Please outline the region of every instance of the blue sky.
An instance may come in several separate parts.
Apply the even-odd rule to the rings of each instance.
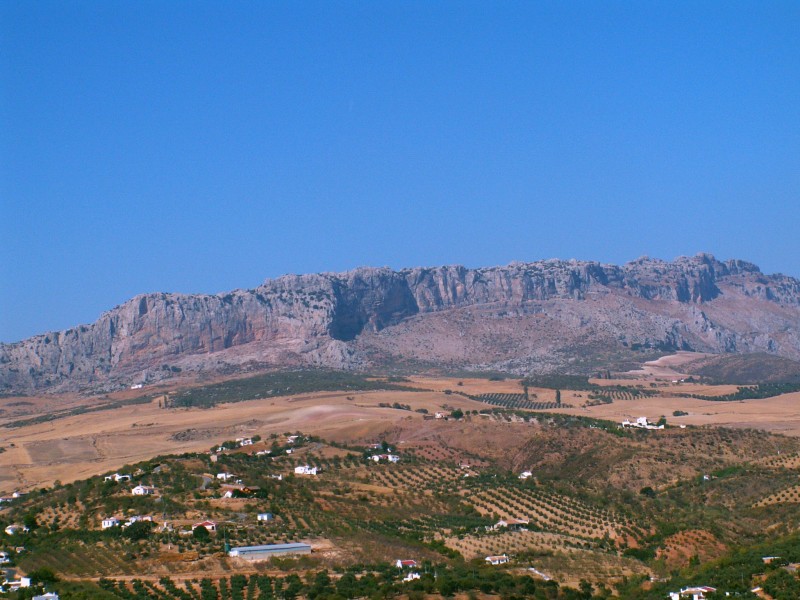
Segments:
[[[251,287],[280,274],[345,270],[364,265],[397,267],[448,264],[483,266],[556,257],[622,263],[645,254],[667,259],[702,251],[754,261],[766,271],[800,276],[800,2],[239,2],[11,2],[0,2],[0,232],[4,249],[0,270],[0,341],[10,341],[87,322],[139,292],[214,292]]]

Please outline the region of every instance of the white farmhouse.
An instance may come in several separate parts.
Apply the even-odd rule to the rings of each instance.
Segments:
[[[369,457],[375,462],[379,462],[382,460],[392,463],[396,463],[400,461],[400,457],[398,455],[388,454],[379,454]]]
[[[138,485],[132,489],[131,492],[134,495],[140,496],[153,495],[156,491],[156,487],[142,485]]]
[[[106,529],[117,526],[120,524],[119,520],[115,517],[108,517],[103,519],[101,525],[102,529]]]
[[[669,592],[670,600],[705,600],[708,594],[716,593],[717,589],[709,586],[693,586],[681,589],[679,592]]]
[[[639,417],[633,422],[627,419],[626,419],[620,424],[624,428],[638,428],[652,430],[664,429],[664,425],[656,425],[648,422],[647,417]]]
[[[312,475],[317,476],[317,467],[312,467],[308,465],[303,465],[301,466],[297,466],[294,470],[295,474],[302,475]]]

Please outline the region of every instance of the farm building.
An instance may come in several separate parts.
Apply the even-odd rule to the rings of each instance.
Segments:
[[[303,543],[290,543],[286,544],[273,544],[232,548],[229,552],[229,556],[233,557],[237,557],[252,561],[267,560],[275,556],[306,554],[311,554],[311,545]]]
[[[515,530],[517,531],[525,528],[529,524],[529,520],[525,519],[520,519],[511,518],[498,521],[492,528],[496,530],[504,528],[510,530]]]
[[[716,593],[717,589],[709,586],[695,586],[681,589],[679,592],[670,592],[670,600],[705,600],[708,594]]]
[[[146,516],[136,515],[128,518],[126,522],[122,527],[127,527],[132,525],[137,522],[147,521],[152,522],[153,520],[151,516]]]
[[[107,529],[113,527],[118,526],[120,523],[116,517],[110,517],[103,519],[101,525],[102,529]]]
[[[508,563],[508,556],[504,554],[505,555],[493,556],[487,556],[485,559],[486,562],[492,565],[497,565],[504,564]]]
[[[378,462],[384,460],[391,463],[395,463],[399,462],[400,458],[399,456],[391,454],[377,454],[379,455],[374,455],[370,457],[373,461]]]
[[[16,524],[12,524],[5,528],[5,533],[8,535],[13,535],[21,531],[24,532],[28,532],[28,528],[21,525]]]
[[[210,532],[215,532],[217,526],[215,522],[207,520],[199,523],[195,523],[192,527],[192,532],[197,528],[202,526]]]
[[[257,516],[257,520],[260,522],[268,522],[274,520],[274,515],[271,513],[267,512],[265,513],[259,513]]]
[[[651,430],[664,429],[664,425],[656,425],[648,422],[647,417],[639,417],[633,422],[627,419],[626,419],[620,424],[624,428],[632,427]]]
[[[228,482],[227,481],[230,479],[235,479],[236,475],[231,473],[225,472],[221,473],[216,474],[216,478],[219,480]]]
[[[533,475],[531,471],[524,471],[519,475],[519,479],[527,479],[531,477]]]
[[[151,486],[139,485],[130,490],[133,495],[143,496],[155,494],[156,488]]]
[[[418,563],[414,560],[408,560],[398,559],[395,564],[397,568],[416,568]]]
[[[103,481],[115,481],[113,482],[130,481],[132,476],[124,474],[114,473],[113,475],[105,476]]]
[[[295,474],[306,475],[317,475],[317,467],[311,467],[308,465],[304,465],[302,466],[297,466],[294,470]]]

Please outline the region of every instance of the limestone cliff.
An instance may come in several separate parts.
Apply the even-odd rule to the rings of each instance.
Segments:
[[[394,271],[387,268],[362,268],[339,274],[290,275],[267,281],[257,288],[216,295],[149,294],[136,297],[102,315],[95,323],[0,346],[0,392],[111,386],[161,379],[183,370],[210,371],[270,367],[321,366],[340,369],[369,368],[408,363],[464,368],[504,369],[519,372],[579,368],[585,358],[646,348],[703,350],[709,352],[765,352],[800,359],[800,281],[791,277],[762,274],[756,266],[740,260],[719,261],[707,254],[667,261],[643,258],[619,267],[592,262],[551,260],[480,269],[452,266]]]

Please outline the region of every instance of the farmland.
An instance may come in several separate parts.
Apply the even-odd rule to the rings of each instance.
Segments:
[[[30,492],[0,511],[0,524],[34,522],[35,529],[2,538],[3,548],[26,547],[12,558],[24,573],[53,568],[66,586],[90,586],[89,598],[251,598],[348,592],[381,595],[469,592],[489,594],[510,588],[550,598],[571,598],[569,589],[588,586],[625,596],[650,577],[672,580],[719,560],[738,548],[784,540],[799,528],[800,438],[757,429],[795,432],[795,393],[727,402],[680,395],[726,396],[738,388],[658,380],[589,380],[573,389],[538,387],[570,382],[409,377],[338,379],[262,379],[204,384],[190,395],[177,388],[146,392],[146,403],[130,392],[88,403],[102,408],[83,413],[73,400],[68,413],[0,429],[0,488]],[[253,564],[226,556],[224,547],[299,541],[312,544],[312,555]],[[668,415],[666,430],[624,430],[604,416]],[[135,536],[120,527],[101,530],[100,520],[113,515],[122,521],[135,515],[152,515],[155,524],[139,528]],[[403,582],[404,573],[390,567],[399,558],[414,558],[423,568],[420,581]],[[209,519],[218,525],[206,540],[192,535],[192,524]],[[155,496],[132,497],[131,488],[138,484],[156,487]],[[398,464],[370,459],[378,451],[399,455]],[[508,555],[507,566],[484,565],[488,555]],[[296,387],[291,395],[272,395],[277,381]],[[133,480],[117,483],[103,478],[115,472],[131,474]],[[214,477],[219,472],[234,473],[239,484],[229,484]],[[296,475],[298,464],[317,468],[316,476]],[[232,440],[247,437],[257,441],[239,448]],[[272,512],[270,522],[257,522],[256,513]],[[31,417],[17,412],[8,422]],[[308,390],[315,385],[346,388]]]

